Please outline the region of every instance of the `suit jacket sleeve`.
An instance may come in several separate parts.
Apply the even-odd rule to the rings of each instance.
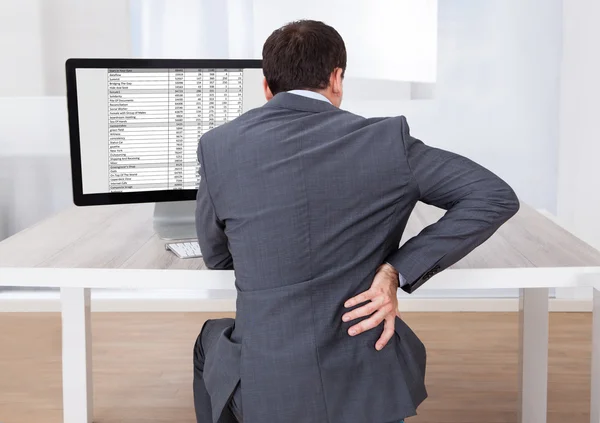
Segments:
[[[198,149],[198,157],[200,168],[200,181],[197,196],[196,219],[196,227],[199,245],[201,250],[204,262],[209,269],[229,270],[233,270],[233,259],[228,247],[228,241],[225,231],[225,224],[218,217],[209,191],[207,178],[205,172],[204,160],[202,150],[202,145],[200,141]]]
[[[419,201],[448,210],[440,220],[426,228],[387,257],[386,261],[396,268],[408,282],[401,288],[409,293],[414,291],[432,276],[458,261],[491,236],[498,228],[519,210],[519,202],[513,190],[500,178],[488,170],[466,158],[450,152],[428,146],[411,136],[405,117],[401,117],[401,130],[406,160],[414,180],[419,188]]]

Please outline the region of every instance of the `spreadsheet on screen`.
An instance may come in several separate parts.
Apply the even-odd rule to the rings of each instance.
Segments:
[[[198,139],[208,130],[234,119],[250,109],[261,106],[265,101],[262,85],[262,69],[235,69],[177,68],[169,69],[147,68],[78,68],[76,75],[83,194],[196,189],[199,181],[197,155]]]

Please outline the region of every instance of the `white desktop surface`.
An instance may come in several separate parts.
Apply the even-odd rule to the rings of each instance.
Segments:
[[[72,207],[0,242],[0,272],[9,268],[15,268],[142,269],[205,270],[203,259],[192,259],[180,260],[164,249],[164,242],[154,234],[152,223],[153,204]],[[600,252],[593,248],[527,205],[523,203],[519,212],[487,241],[450,269],[499,269],[600,267]],[[408,222],[402,241],[404,242],[443,214],[442,210],[419,203]],[[424,285],[423,289],[438,289],[443,272]],[[132,286],[146,287],[140,282],[134,282]]]

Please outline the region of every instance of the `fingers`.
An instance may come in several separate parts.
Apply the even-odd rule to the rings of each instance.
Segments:
[[[348,332],[350,336],[354,336],[366,331],[374,328],[380,324],[387,316],[392,310],[391,305],[387,305],[382,307],[375,313],[370,317],[349,328]]]
[[[390,340],[393,337],[394,333],[395,321],[394,316],[388,316],[384,321],[384,328],[383,332],[381,336],[376,343],[375,347],[378,351],[382,349]]]
[[[342,316],[342,321],[347,322],[355,319],[373,314],[379,307],[383,305],[384,301],[383,297],[376,297],[366,304],[347,313]]]
[[[351,298],[344,303],[344,307],[349,308],[369,300],[375,297],[377,294],[374,290],[370,289],[368,290],[363,292],[354,297]]]

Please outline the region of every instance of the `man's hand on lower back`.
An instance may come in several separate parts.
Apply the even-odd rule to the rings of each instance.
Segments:
[[[377,269],[372,285],[370,289],[346,301],[344,307],[349,308],[361,303],[368,301],[366,304],[347,313],[342,316],[343,321],[349,321],[366,316],[371,316],[350,327],[348,331],[349,335],[354,336],[376,327],[382,322],[384,322],[384,329],[382,335],[376,343],[376,349],[381,350],[389,341],[393,336],[396,316],[400,317],[398,310],[397,290],[399,285],[399,276],[397,271],[389,264],[384,264]]]

